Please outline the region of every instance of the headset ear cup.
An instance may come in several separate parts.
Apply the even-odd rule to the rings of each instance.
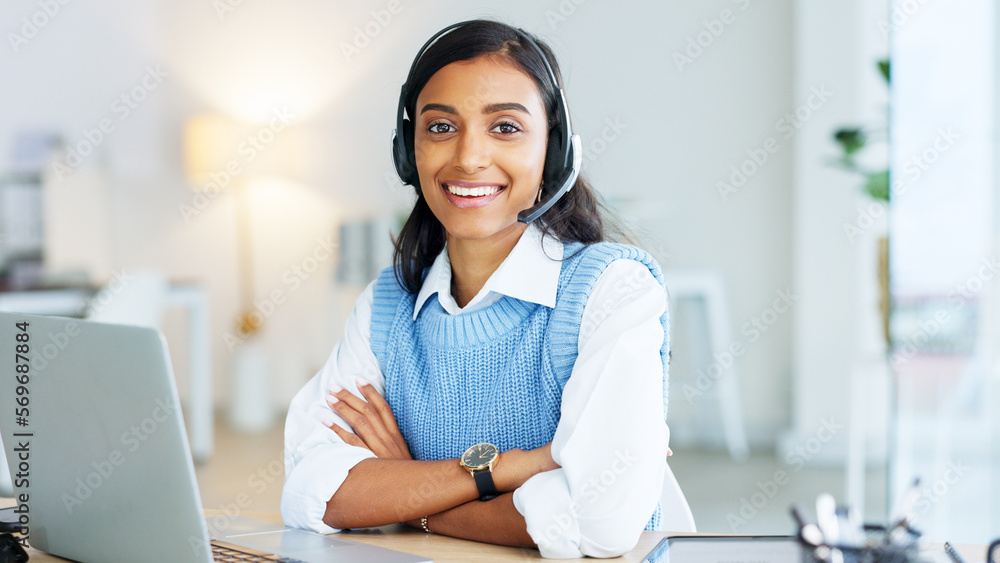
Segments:
[[[413,124],[409,119],[405,119],[403,123],[403,140],[405,164],[407,168],[407,184],[413,185],[414,187],[419,188],[419,180],[417,172],[414,144],[414,128]]]
[[[549,132],[543,175],[545,186],[549,186],[559,183],[560,178],[565,174],[565,142],[562,136],[562,128],[557,126],[552,128]]]
[[[418,177],[416,171],[415,160],[413,152],[413,127],[408,119],[403,119],[401,125],[401,131],[395,131],[392,140],[392,154],[393,162],[397,175],[403,184],[417,186]]]

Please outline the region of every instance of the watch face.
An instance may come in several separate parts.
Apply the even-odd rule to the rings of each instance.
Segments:
[[[497,457],[499,453],[495,445],[486,443],[482,443],[471,447],[464,454],[461,461],[467,467],[475,469],[487,466]]]

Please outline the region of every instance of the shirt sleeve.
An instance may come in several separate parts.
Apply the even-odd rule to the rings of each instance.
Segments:
[[[667,307],[665,290],[642,263],[631,260],[616,260],[601,274],[584,309],[577,361],[563,392],[561,416],[552,444],[552,457],[561,468],[535,475],[514,492],[514,502],[543,558],[616,557],[633,548],[658,503],[665,473],[668,432],[664,417],[663,392],[663,367],[660,351],[665,332],[659,318]]]
[[[364,459],[376,457],[370,450],[345,443],[327,425],[333,422],[352,430],[350,426],[330,408],[326,401],[329,388],[334,383],[361,396],[357,388],[357,377],[368,380],[380,394],[384,394],[384,378],[370,345],[370,329],[374,281],[362,293],[346,323],[344,337],[334,348],[323,368],[300,389],[291,401],[285,424],[284,464],[285,477],[280,506],[281,515],[286,525],[322,533],[340,532],[323,522],[327,502],[342,484],[351,468]]]

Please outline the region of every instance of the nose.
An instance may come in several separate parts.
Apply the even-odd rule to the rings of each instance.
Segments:
[[[472,174],[489,167],[491,162],[488,141],[483,135],[473,131],[462,131],[460,135],[453,159],[453,164],[455,168],[467,174]]]

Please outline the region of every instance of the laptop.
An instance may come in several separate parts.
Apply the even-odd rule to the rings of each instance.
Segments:
[[[84,562],[165,563],[213,561],[213,542],[223,548],[289,561],[316,562],[422,562],[430,559],[249,518],[232,509],[206,520],[203,511],[165,339],[156,329],[14,313],[0,313],[0,433],[14,485],[15,513],[27,531],[27,543],[44,552]]]

